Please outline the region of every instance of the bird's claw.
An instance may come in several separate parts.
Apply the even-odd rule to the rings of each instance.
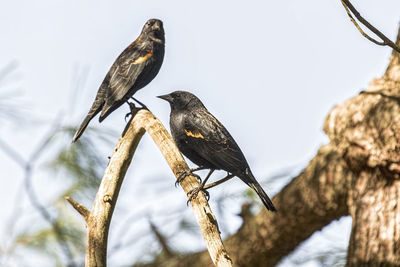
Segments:
[[[208,191],[203,188],[203,186],[201,186],[193,189],[188,192],[188,199],[187,204],[188,206],[189,202],[196,198],[199,192],[202,191],[205,195],[208,202],[210,198],[210,195]]]
[[[195,174],[190,171],[181,171],[183,172],[178,172],[178,177],[175,183],[175,187],[177,187],[187,176],[191,175],[195,177],[196,177],[200,184],[202,182],[201,177],[199,175]]]
[[[125,122],[127,122],[127,117],[128,119],[130,115],[131,117],[132,113],[130,112],[126,114],[124,120],[125,118]]]
[[[131,99],[135,101],[136,102],[142,106],[138,109],[142,109],[149,110],[146,105],[132,96]]]
[[[131,115],[132,116],[137,113],[137,112],[140,108],[138,109],[135,105],[134,103],[130,102],[127,101],[127,105],[128,104],[130,108],[130,112],[125,115],[125,122],[127,122],[127,117],[128,119]]]

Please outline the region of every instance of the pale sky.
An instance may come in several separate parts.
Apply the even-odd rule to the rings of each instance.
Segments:
[[[353,96],[368,86],[369,81],[383,74],[391,52],[390,48],[376,46],[360,35],[348,18],[339,0],[237,1],[105,1],[17,0],[4,2],[0,11],[0,69],[15,60],[18,64],[17,71],[0,84],[0,92],[16,88],[23,92],[20,104],[26,106],[27,124],[5,124],[0,129],[0,137],[27,157],[57,114],[62,113],[65,122],[76,125],[83,120],[106,73],[117,56],[136,38],[147,18],[163,19],[166,36],[166,53],[160,73],[150,84],[135,95],[169,128],[169,106],[163,101],[154,97],[179,89],[194,92],[212,113],[228,128],[245,154],[255,175],[261,179],[289,166],[305,166],[320,146],[328,141],[322,130],[324,119],[333,106]],[[145,178],[151,176],[163,176],[171,182],[170,192],[166,197],[150,206],[155,210],[164,202],[182,202],[182,208],[188,209],[182,189],[173,187],[173,175],[149,137],[145,136],[133,161],[137,168],[128,173],[118,205],[150,201],[145,195],[150,189],[139,189]],[[394,41],[400,19],[400,0],[375,1],[365,0],[352,2],[365,18]],[[0,151],[0,168],[2,172],[0,191],[0,202],[11,203],[22,181],[20,168]],[[96,117],[89,125],[112,128],[120,134],[125,126],[124,115],[129,109],[124,105],[107,118],[101,125]],[[72,105],[70,100],[76,84],[77,73],[88,73],[86,82],[82,83],[77,94],[77,102]],[[245,185],[238,179],[212,192],[246,189]],[[265,189],[271,195],[277,194],[283,185],[277,183]],[[12,212],[10,204],[0,210],[0,218],[8,218]],[[240,204],[232,200],[228,211],[235,215],[240,209]],[[241,221],[235,217],[227,227],[232,234]],[[350,220],[344,220],[343,225],[336,228],[349,230]],[[35,187],[42,188],[43,183],[40,177],[35,177]],[[44,190],[57,191],[57,181]],[[105,151],[104,157],[111,155],[112,151]],[[0,235],[4,226],[0,221]],[[197,247],[204,246],[201,239]],[[0,236],[0,241],[7,238]]]

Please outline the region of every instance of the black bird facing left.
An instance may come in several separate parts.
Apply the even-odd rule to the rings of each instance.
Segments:
[[[276,210],[272,202],[255,178],[241,150],[233,138],[224,126],[208,111],[200,100],[194,95],[185,91],[175,91],[175,92],[165,95],[159,97],[169,102],[171,107],[170,122],[171,134],[177,146],[183,154],[200,167],[192,171],[203,169],[210,169],[210,171],[202,183],[200,190],[204,187],[206,182],[214,170],[224,170],[228,172],[227,176],[224,180],[237,176],[257,193],[260,198],[267,209],[275,212]]]
[[[144,87],[153,80],[158,73],[161,67],[163,61],[165,48],[165,41],[163,25],[162,21],[157,19],[150,19],[145,24],[139,37],[122,52],[115,61],[106,75],[97,93],[95,100],[86,117],[75,134],[72,141],[75,142],[83,133],[91,119],[100,112],[99,122],[103,121],[106,117],[130,98],[140,89]]]

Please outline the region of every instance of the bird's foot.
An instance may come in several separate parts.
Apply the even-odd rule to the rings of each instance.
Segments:
[[[197,178],[200,184],[202,182],[201,177],[198,175],[193,173],[191,169],[190,171],[182,171],[177,173],[178,175],[178,177],[175,183],[175,187],[177,187],[177,185],[181,183],[187,176],[192,175]]]
[[[142,106],[138,109],[144,109],[149,110],[146,105],[132,96],[131,99],[138,103],[140,105]]]
[[[199,186],[201,187],[197,187],[188,192],[188,198],[187,205],[188,205],[190,201],[191,201],[197,197],[198,193],[202,191],[205,194],[207,201],[210,199],[210,195],[208,191],[204,189],[203,185]]]
[[[130,108],[130,112],[125,115],[125,122],[127,122],[127,117],[128,119],[131,115],[133,117],[138,111],[141,108],[137,108],[134,103],[130,102],[127,101],[127,105],[128,104]]]

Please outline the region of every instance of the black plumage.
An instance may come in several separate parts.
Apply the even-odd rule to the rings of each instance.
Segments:
[[[207,179],[213,170],[224,170],[233,175],[238,177],[256,192],[268,210],[276,211],[270,199],[256,180],[241,150],[233,138],[224,126],[208,111],[200,100],[194,95],[185,91],[176,91],[167,95],[159,96],[161,98],[169,102],[171,107],[170,121],[170,125],[172,136],[178,147],[183,154],[202,169],[211,169]]]
[[[124,50],[115,61],[103,81],[97,93],[95,100],[86,117],[75,134],[72,142],[74,142],[80,137],[92,118],[101,112],[99,119],[101,123],[107,116],[124,103],[135,93],[153,80],[158,73],[163,62],[165,41],[164,32],[162,21],[155,19],[150,19],[145,24],[139,37]]]

